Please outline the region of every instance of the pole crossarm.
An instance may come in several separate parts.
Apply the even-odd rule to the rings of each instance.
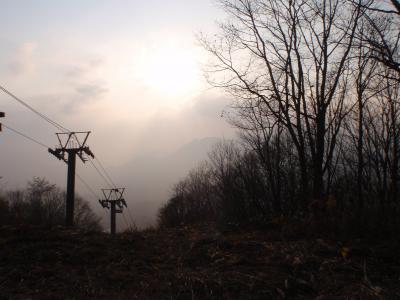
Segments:
[[[48,148],[48,152],[55,156],[57,159],[62,160],[67,163],[68,167],[67,187],[66,208],[66,226],[73,226],[74,220],[75,183],[76,156],[78,156],[82,161],[84,163],[88,160],[86,156],[94,158],[94,154],[92,152],[86,144],[90,131],[84,131],[82,132],[70,132],[56,133],[57,138],[60,146],[54,149]]]
[[[114,235],[116,231],[116,214],[118,213],[122,213],[124,207],[127,207],[127,204],[124,198],[123,199],[123,194],[125,190],[125,188],[114,188],[110,189],[102,189],[102,194],[103,192],[104,199],[99,199],[99,201],[100,205],[104,208],[110,209],[110,232]]]
[[[117,205],[120,211],[117,211],[117,213],[122,213],[123,207],[127,207],[127,205],[125,199],[123,198],[123,194],[125,190],[125,188],[113,188],[111,189],[102,189],[102,194],[103,192],[104,199],[99,199],[99,203],[101,204],[103,208],[107,208],[108,210],[110,207],[109,203],[110,204],[113,202]]]
[[[91,132],[89,131],[84,131],[82,132],[78,132],[56,133],[56,134],[60,147],[53,149],[49,148],[48,151],[60,160],[66,161],[65,154],[74,153],[85,163],[88,159],[84,156],[86,155],[94,158],[94,154],[86,144],[88,137]]]

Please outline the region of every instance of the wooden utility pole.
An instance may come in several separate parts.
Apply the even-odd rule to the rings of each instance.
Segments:
[[[115,188],[111,189],[102,189],[103,194],[105,199],[99,199],[99,202],[102,206],[104,208],[110,209],[110,233],[115,236],[116,230],[116,214],[118,213],[122,213],[123,211],[123,206],[127,207],[127,205],[125,199],[123,199],[123,194],[125,190],[125,188]]]
[[[94,155],[86,144],[90,131],[86,132],[76,132],[60,133],[56,133],[60,146],[54,150],[49,148],[48,151],[59,159],[65,161],[68,165],[67,189],[66,206],[66,226],[72,227],[74,224],[74,211],[75,189],[75,178],[76,160],[76,156],[78,156],[84,164],[87,159],[85,154],[94,158]],[[82,138],[80,140],[78,136],[83,136],[83,142],[81,142]],[[67,153],[67,159],[65,156]]]
[[[5,117],[5,113],[4,112],[0,112],[0,118],[4,118]],[[0,122],[0,133],[2,130],[2,125]]]

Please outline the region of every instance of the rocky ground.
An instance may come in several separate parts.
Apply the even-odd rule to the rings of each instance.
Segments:
[[[111,237],[106,234],[88,233],[60,228],[49,230],[27,227],[0,227],[0,299],[224,299],[400,299],[400,241],[394,239],[377,241],[357,240],[339,241],[320,238],[289,238],[278,232],[264,231],[217,231],[212,225],[200,225],[176,229],[126,233]]]

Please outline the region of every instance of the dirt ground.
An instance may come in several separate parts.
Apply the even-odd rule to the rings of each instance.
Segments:
[[[317,238],[286,238],[281,234],[262,231],[232,231],[220,232],[209,224],[166,230],[126,233],[111,237],[106,234],[88,233],[60,228],[49,230],[27,227],[0,227],[0,299],[219,299],[400,299],[400,242],[396,240],[385,240],[370,242],[363,240],[339,241]]]

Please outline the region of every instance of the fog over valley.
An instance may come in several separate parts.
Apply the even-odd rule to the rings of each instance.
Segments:
[[[212,1],[174,1],[167,3],[157,0],[140,3],[136,1],[96,1],[60,3],[45,0],[25,4],[21,11],[19,1],[4,1],[0,19],[0,85],[23,102],[18,101],[4,91],[0,91],[0,109],[7,116],[0,120],[4,125],[0,137],[0,188],[4,190],[23,189],[34,176],[44,178],[62,188],[66,188],[67,166],[46,151],[59,146],[55,133],[61,131],[29,109],[26,105],[72,131],[91,131],[87,144],[106,169],[116,186],[126,188],[125,196],[137,226],[153,225],[159,205],[167,200],[170,187],[192,167],[205,158],[213,142],[220,139],[231,139],[235,132],[220,115],[229,106],[230,98],[206,84],[202,70],[207,58],[194,36],[203,29],[212,31],[216,28],[215,21],[220,13]],[[85,165],[77,159],[77,173],[89,186],[91,190],[77,177],[76,192],[86,198],[98,214],[107,215],[97,201],[101,196],[101,188],[108,188],[107,183],[87,161]],[[195,15],[188,16],[188,11],[196,11]]]

